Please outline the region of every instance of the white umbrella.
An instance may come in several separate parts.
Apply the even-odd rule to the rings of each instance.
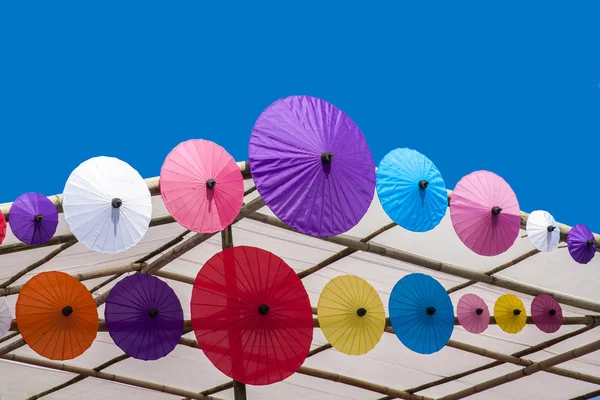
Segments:
[[[7,304],[4,300],[0,300],[0,338],[5,336],[8,331],[9,331],[12,319],[12,315],[10,309]]]
[[[110,157],[95,157],[80,164],[71,174],[66,183],[63,194],[63,207],[65,219],[75,237],[89,248],[95,251],[112,254],[125,251],[139,242],[147,231],[152,213],[151,197],[145,182],[138,172],[128,164],[118,159]]]
[[[533,246],[541,251],[552,251],[557,247],[560,237],[560,232],[556,222],[552,215],[545,211],[536,210],[529,215],[526,227],[527,234]]]

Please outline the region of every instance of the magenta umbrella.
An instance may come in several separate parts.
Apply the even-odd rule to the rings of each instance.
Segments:
[[[469,332],[477,334],[484,332],[489,325],[490,315],[488,307],[482,298],[473,294],[467,294],[462,296],[457,306],[457,318],[460,324]]]
[[[569,232],[567,238],[568,249],[570,254],[575,261],[581,264],[587,264],[595,256],[596,250],[596,243],[594,235],[590,229],[586,226],[578,223],[577,225],[573,226]]]
[[[531,305],[531,316],[533,321],[537,328],[546,333],[553,333],[559,330],[562,324],[563,318],[562,310],[560,305],[552,296],[545,294],[541,294],[535,297]]]
[[[333,236],[347,231],[356,225],[366,213],[374,196],[376,176],[374,162],[364,136],[356,124],[344,112],[324,101],[310,96],[291,96],[274,102],[258,118],[253,128],[249,144],[249,157],[251,172],[258,191],[267,205],[277,217],[290,226],[306,234],[317,236]]]
[[[450,213],[454,229],[461,240],[467,247],[478,254],[486,256],[493,256],[503,253],[511,247],[517,238],[520,230],[520,208],[515,194],[511,188],[500,176],[488,171],[476,171],[462,178],[456,186],[452,194],[450,204]]]

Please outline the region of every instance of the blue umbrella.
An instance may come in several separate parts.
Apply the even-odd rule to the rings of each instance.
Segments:
[[[392,220],[400,226],[410,231],[423,232],[430,230],[437,226],[445,214],[448,204],[446,187],[440,172],[431,160],[417,151],[405,148],[399,148],[388,153],[381,162],[376,173],[376,187],[378,196],[383,209]]]
[[[390,320],[395,333],[401,342],[412,351],[423,354],[432,354],[443,348],[450,338],[454,327],[454,313],[451,300],[444,288],[439,282],[430,276],[418,273],[414,273],[406,276],[397,282],[391,293],[389,301],[389,308]]]

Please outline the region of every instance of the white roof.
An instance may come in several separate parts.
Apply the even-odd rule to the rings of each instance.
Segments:
[[[495,359],[447,346],[433,355],[416,354],[404,347],[393,333],[385,333],[380,343],[368,354],[356,357],[342,354],[333,349],[326,350],[307,359],[304,366],[400,390],[406,390],[490,363]],[[396,226],[377,236],[372,242],[461,267],[469,271],[486,272],[533,249],[527,238],[519,238],[509,251],[497,257],[482,257],[468,250],[455,235],[448,213],[440,225],[428,233],[408,232]],[[595,285],[600,279],[600,256],[585,265],[574,263],[565,247],[552,252],[536,254],[496,274],[500,277],[538,287],[542,291],[553,291],[600,305],[600,292]],[[171,354],[157,361],[146,362],[129,358],[106,368],[104,372],[195,392],[199,392],[230,381],[209,362],[200,349],[179,344]],[[368,252],[356,252],[303,279],[312,304],[316,306],[320,292],[331,278],[344,274],[355,274],[367,280],[379,293],[386,307],[391,290],[399,279],[413,271],[433,275],[447,290],[468,280]],[[234,245],[252,245],[274,252],[298,272],[311,267],[345,248],[340,245],[246,218],[233,225]],[[74,275],[133,263],[186,231],[175,222],[150,228],[142,242],[125,253],[114,255],[97,254],[78,243],[11,284],[18,287],[40,271],[59,270]],[[537,373],[474,395],[468,398],[490,400],[569,399],[598,389],[598,385],[545,372]],[[296,373],[285,381],[269,386],[247,386],[247,399],[332,399],[376,399],[384,395],[350,385]],[[77,374],[0,359],[0,399],[24,399],[66,382]],[[508,355],[579,329],[582,325],[563,326],[556,334],[547,335],[530,324],[516,335],[506,334],[493,324],[481,335],[470,334],[457,325],[452,336],[453,341]],[[118,399],[145,400],[182,398],[156,391],[94,378],[87,379],[47,395],[47,399],[65,400],[76,399],[97,400]],[[1,249],[19,243],[10,232],[0,250],[0,283],[60,247],[56,245],[3,254]],[[215,236],[174,260],[161,270],[181,274],[193,279],[204,262],[221,249],[221,235]],[[439,398],[523,368],[513,364],[503,364],[417,393],[432,398]],[[106,332],[100,332],[91,348],[78,358],[63,362],[67,365],[92,369],[122,354]],[[537,362],[593,342],[598,338],[598,332],[593,329],[524,357]],[[362,238],[391,223],[375,198],[366,216],[345,237]],[[475,293],[482,297],[492,310],[496,298],[510,291],[494,286],[478,283],[450,294],[455,307],[462,294]],[[600,378],[600,353],[592,353],[561,364],[561,368]],[[190,318],[191,284],[166,279],[180,297],[186,319]],[[593,315],[598,313],[563,304],[565,317]],[[159,196],[153,196],[153,217],[168,216]],[[25,345],[10,354],[42,359]],[[316,327],[312,348],[327,344],[322,334]],[[233,388],[214,394],[217,398],[234,399]],[[103,277],[82,282],[90,289],[109,278]],[[528,311],[533,296],[512,292],[521,297]],[[57,235],[69,232],[61,214]],[[8,295],[6,299],[13,313],[17,295]],[[93,294],[99,295],[113,286],[116,280]],[[255,191],[247,196],[246,203],[259,196]],[[19,336],[0,344],[0,349],[16,340]],[[265,206],[258,213],[273,215]],[[252,180],[245,180],[246,188],[252,188]],[[193,332],[184,336],[194,340]],[[103,316],[103,305],[98,312]]]

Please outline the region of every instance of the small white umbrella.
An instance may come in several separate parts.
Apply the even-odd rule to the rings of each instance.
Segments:
[[[0,338],[5,336],[9,330],[11,325],[12,319],[12,315],[10,309],[7,304],[4,300],[0,300]]]
[[[66,183],[63,194],[63,207],[65,219],[75,237],[89,248],[97,252],[113,254],[125,251],[139,242],[147,231],[152,213],[151,196],[146,184],[138,172],[128,164],[118,159],[110,157],[94,157],[80,164],[71,174]]]
[[[527,234],[533,246],[539,250],[547,252],[555,249],[558,245],[560,237],[560,231],[555,220],[552,215],[545,211],[538,210],[533,212],[529,215],[526,227]]]

